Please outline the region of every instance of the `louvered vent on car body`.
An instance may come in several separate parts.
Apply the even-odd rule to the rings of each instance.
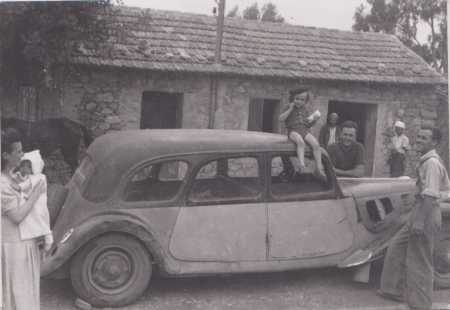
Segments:
[[[393,207],[392,203],[390,199],[386,197],[382,198],[381,198],[370,200],[369,199],[366,203],[366,209],[371,221],[375,222],[379,222],[384,220],[387,215],[393,211]]]

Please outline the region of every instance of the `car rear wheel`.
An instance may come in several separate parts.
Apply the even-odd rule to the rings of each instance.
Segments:
[[[439,235],[438,241],[435,246],[434,261],[434,269],[435,267],[434,279],[436,288],[444,289],[445,288],[450,288],[450,218],[444,218],[443,221],[442,229]]]
[[[152,273],[152,268],[150,255],[146,248],[137,240],[133,237],[124,234],[114,233],[104,235],[90,241],[79,250],[73,259],[71,265],[70,273],[72,285],[78,296],[92,305],[99,307],[123,306],[131,303],[137,299],[145,290],[148,286]]]

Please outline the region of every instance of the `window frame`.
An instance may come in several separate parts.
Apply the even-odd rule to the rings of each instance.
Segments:
[[[181,202],[192,171],[193,164],[191,158],[188,156],[179,157],[181,156],[172,156],[170,157],[166,157],[147,159],[130,168],[126,174],[124,174],[120,183],[120,189],[118,193],[118,199],[123,206],[127,205],[134,208],[168,207],[173,206],[181,206]],[[150,165],[154,165],[167,162],[173,162],[178,161],[183,162],[187,164],[187,168],[185,176],[183,180],[177,193],[171,199],[167,200],[146,200],[132,201],[126,200],[126,194],[127,186],[131,181],[135,174],[141,169],[145,167]]]
[[[237,153],[206,154],[198,161],[193,169],[189,179],[188,184],[185,188],[185,204],[187,207],[200,206],[215,206],[233,204],[249,204],[263,202],[266,200],[267,190],[266,166],[264,160],[264,154],[261,152],[241,152]],[[200,169],[210,162],[222,159],[244,158],[248,158],[248,157],[256,159],[258,164],[258,173],[261,185],[261,190],[258,196],[253,199],[247,199],[239,198],[226,201],[203,201],[199,202],[191,201],[189,197],[194,185],[195,179]]]
[[[273,194],[272,189],[272,160],[274,157],[286,155],[290,157],[297,156],[295,151],[273,151],[266,153],[266,167],[267,175],[266,173],[267,185],[267,202],[279,202],[300,201],[323,200],[339,199],[338,187],[336,181],[336,179],[332,165],[327,156],[322,153],[322,160],[325,170],[330,181],[331,188],[325,191],[316,192],[300,194],[295,197],[280,197]]]

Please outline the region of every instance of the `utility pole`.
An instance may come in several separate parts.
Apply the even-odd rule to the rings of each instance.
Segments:
[[[217,27],[216,47],[215,56],[215,63],[220,64],[221,62],[221,53],[223,37],[224,19],[225,11],[225,0],[219,0],[218,6]]]
[[[448,141],[447,139],[448,145],[448,161],[450,167],[450,101],[448,97],[450,88],[449,89],[449,85],[447,82],[447,101],[448,121]],[[448,65],[448,60],[450,56],[450,51],[447,47],[447,67]],[[448,5],[447,6],[447,17],[450,12],[450,9]],[[450,27],[450,22],[447,18],[447,30],[449,25]],[[447,75],[449,74],[448,72]]]
[[[221,56],[223,36],[224,25],[225,5],[225,0],[215,0],[218,1],[217,29],[216,27],[216,45],[214,61],[214,66],[220,66],[221,62]],[[208,128],[215,128],[215,124],[216,114],[218,103],[218,77],[216,72],[211,73],[210,94],[210,106],[209,121]]]

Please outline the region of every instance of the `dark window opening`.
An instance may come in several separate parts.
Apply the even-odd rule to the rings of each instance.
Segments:
[[[182,106],[183,94],[179,93],[173,93],[150,91],[143,92],[141,110],[140,129],[157,129],[182,128]]]
[[[270,99],[256,98],[251,100],[249,106],[248,130],[252,131],[273,132],[278,132],[278,117],[279,105],[280,101],[275,99]]]

